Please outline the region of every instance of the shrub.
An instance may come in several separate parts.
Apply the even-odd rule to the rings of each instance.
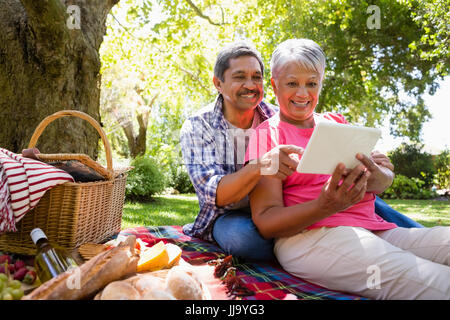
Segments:
[[[427,188],[432,186],[435,172],[432,156],[431,154],[421,151],[423,145],[413,144],[409,144],[403,143],[396,149],[388,154],[389,157],[395,167],[395,174],[402,175],[411,178],[417,178],[424,182],[423,187]]]
[[[161,192],[165,189],[166,183],[166,179],[159,166],[159,164],[153,157],[147,156],[140,156],[133,160],[130,165],[134,167],[134,169],[130,171],[127,179],[126,194],[127,199],[141,201],[150,200],[153,195]]]
[[[170,180],[171,178],[169,185],[181,193],[193,193],[196,191],[195,190],[190,179],[187,171],[184,165],[178,165],[175,164],[171,165],[171,175]]]
[[[437,186],[441,189],[450,189],[450,150],[448,149],[446,150],[445,150],[435,158],[434,163],[436,170],[435,178],[434,181]]]
[[[418,178],[409,178],[403,175],[399,174],[395,178],[391,186],[384,192],[381,195],[382,198],[411,199],[428,199],[438,196],[435,192],[424,187],[426,182]]]

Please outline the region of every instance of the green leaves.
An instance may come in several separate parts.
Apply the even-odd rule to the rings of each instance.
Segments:
[[[333,111],[343,113],[350,121],[372,126],[381,125],[385,117],[390,117],[393,135],[409,137],[412,141],[419,141],[422,123],[428,120],[430,115],[421,97],[427,92],[431,93],[436,89],[438,80],[449,73],[450,10],[448,1],[434,0],[421,1],[413,0],[396,1],[390,0],[358,1],[354,0],[297,0],[251,0],[247,1],[229,0],[123,0],[113,10],[115,18],[109,17],[107,34],[102,49],[102,71],[104,78],[104,90],[127,91],[128,103],[122,100],[120,109],[134,108],[125,79],[132,79],[137,74],[143,75],[137,82],[148,100],[159,92],[155,105],[165,110],[162,114],[178,114],[180,118],[169,120],[181,124],[186,116],[214,99],[216,91],[211,81],[214,63],[219,49],[230,42],[243,38],[253,43],[261,53],[265,64],[265,99],[273,103],[275,99],[270,83],[270,59],[273,51],[280,42],[290,38],[310,38],[320,44],[327,56],[326,74],[317,111]],[[379,28],[368,29],[368,20],[372,14],[368,8],[372,5],[378,6],[380,15]]]

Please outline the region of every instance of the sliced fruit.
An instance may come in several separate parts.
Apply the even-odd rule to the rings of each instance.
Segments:
[[[169,262],[169,256],[163,241],[161,241],[156,244],[150,248],[142,251],[140,257],[137,267],[137,272],[150,271],[154,271],[159,270],[167,266]]]
[[[165,246],[168,253],[169,259],[168,266],[166,267],[170,268],[178,263],[180,259],[182,252],[181,248],[175,244],[167,243]]]

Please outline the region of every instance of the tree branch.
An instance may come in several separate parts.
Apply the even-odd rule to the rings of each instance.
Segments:
[[[115,117],[118,123],[122,128],[124,132],[128,142],[128,146],[130,151],[130,154],[132,154],[136,151],[134,151],[136,143],[136,140],[133,128],[133,124],[131,120],[127,119],[127,117],[122,116],[120,112],[118,107],[114,107],[112,110]]]
[[[199,78],[199,77],[194,74],[190,71],[179,65],[175,63],[172,63],[176,66],[182,71],[186,73],[188,75],[194,80],[195,80],[202,89],[209,93],[210,93],[210,90],[206,87],[204,86],[202,82]]]
[[[217,26],[220,26],[225,24],[227,24],[222,21],[222,23],[219,23],[212,21],[210,17],[206,15],[190,0],[186,0],[189,5],[191,6],[198,16],[202,18],[207,20],[210,24]],[[222,11],[222,18],[223,16],[223,9]]]
[[[142,117],[138,118],[138,122],[140,127],[145,127],[145,131],[146,130],[148,123],[148,121],[152,108],[153,105],[160,93],[161,92],[157,92],[150,100],[150,101],[142,94],[143,90],[137,87],[134,88],[135,91],[144,102],[146,107],[148,107],[147,110],[146,110],[139,114]]]
[[[211,92],[208,88],[204,86],[201,80],[201,79],[192,72],[191,71],[186,69],[176,62],[170,59],[166,60],[176,68],[182,71],[188,75],[192,79],[197,82],[200,87],[210,96],[212,96]],[[130,36],[139,41],[142,41],[146,43],[157,50],[162,54],[168,53],[157,46],[147,39],[137,37],[131,32],[112,14],[113,19],[123,28],[125,32],[127,32]]]

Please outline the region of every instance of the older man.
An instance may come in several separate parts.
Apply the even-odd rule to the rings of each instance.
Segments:
[[[216,242],[226,253],[249,260],[266,260],[274,258],[272,239],[264,239],[259,233],[251,218],[248,195],[258,182],[262,175],[269,175],[279,179],[284,179],[296,170],[298,161],[289,154],[301,154],[303,150],[295,145],[280,146],[265,154],[255,163],[244,165],[244,157],[251,131],[276,112],[275,108],[263,102],[263,80],[264,66],[259,53],[252,47],[244,43],[235,43],[223,49],[219,54],[215,63],[213,82],[219,93],[215,102],[205,107],[186,120],[182,127],[180,140],[185,164],[199,200],[200,210],[193,224],[184,225],[183,231],[188,235]],[[393,222],[404,222],[402,226],[418,226],[386,205],[382,209],[390,215],[383,218]]]

